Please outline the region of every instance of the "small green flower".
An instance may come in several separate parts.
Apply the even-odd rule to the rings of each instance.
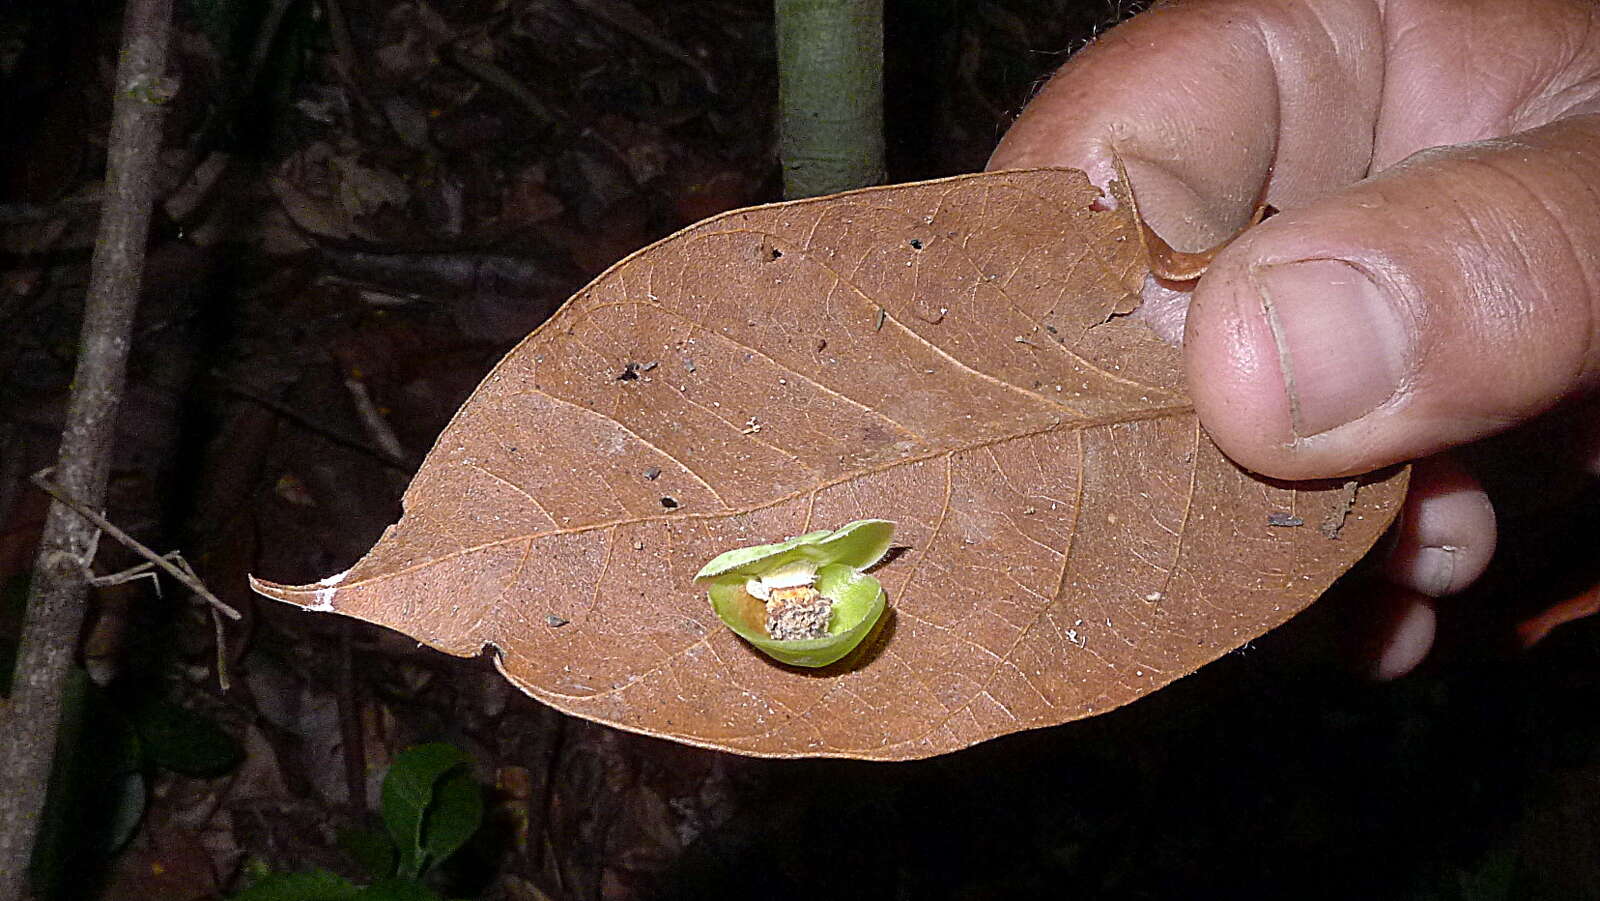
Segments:
[[[735,633],[776,660],[797,666],[822,667],[841,659],[864,640],[885,610],[885,594],[877,579],[862,572],[880,562],[890,546],[895,523],[883,520],[858,520],[835,530],[815,531],[777,543],[739,548],[719,555],[700,570],[694,580],[709,583],[710,602],[718,617]]]

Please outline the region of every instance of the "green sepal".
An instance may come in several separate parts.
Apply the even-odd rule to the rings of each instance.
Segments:
[[[742,638],[769,656],[783,663],[806,667],[822,667],[840,660],[857,647],[870,633],[885,610],[886,596],[878,580],[841,563],[820,566],[814,586],[820,594],[834,602],[827,636],[815,639],[781,640],[771,638],[765,630],[765,603],[746,592],[743,574],[729,573],[712,584],[709,590],[712,606],[720,620]]]
[[[849,523],[837,530],[821,530],[794,537],[778,543],[738,548],[719,555],[704,566],[695,576],[696,581],[735,575],[753,577],[798,560],[811,560],[822,566],[829,564],[841,564],[853,570],[867,569],[879,562],[891,545],[894,523],[886,520],[868,519]]]

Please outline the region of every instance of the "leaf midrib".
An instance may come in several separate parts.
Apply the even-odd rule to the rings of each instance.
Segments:
[[[1019,431],[894,459],[871,467],[865,467],[753,505],[706,512],[682,511],[626,517],[507,537],[467,547],[390,572],[342,582],[336,590],[341,593],[351,588],[366,587],[406,575],[416,570],[510,544],[605,530],[623,526],[671,520],[696,519],[720,519],[757,512],[829,488],[905,465],[910,465],[1048,433],[1082,431],[1125,424],[1192,415],[1195,411],[1191,402],[1081,420],[1057,421],[1039,428]],[[323,588],[315,584],[292,586],[262,581],[262,585],[269,585],[291,596],[312,594]],[[541,391],[542,396],[561,401]],[[361,568],[359,561],[351,571]]]

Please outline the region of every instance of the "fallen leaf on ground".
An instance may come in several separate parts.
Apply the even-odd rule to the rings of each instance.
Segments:
[[[499,669],[525,692],[568,713],[643,733],[752,755],[911,759],[956,750],[993,737],[1106,712],[1165,685],[1293,617],[1366,551],[1389,523],[1405,490],[1403,471],[1361,479],[1352,501],[1343,483],[1289,484],[1258,479],[1229,462],[1205,436],[1183,390],[1179,354],[1130,316],[1145,271],[1137,231],[1127,212],[1090,209],[1099,193],[1075,170],[986,173],[737,211],[703,222],[624,259],[583,290],[498,365],[448,425],[404,497],[405,514],[351,570],[305,586],[252,582],[266,596],[391,627],[450,654],[472,656],[491,646]],[[874,635],[843,661],[815,671],[783,666],[758,653],[717,620],[694,573],[722,551],[873,518],[897,522],[896,550],[875,570],[890,605]],[[1272,526],[1275,513],[1318,523],[1344,510],[1339,536]]]

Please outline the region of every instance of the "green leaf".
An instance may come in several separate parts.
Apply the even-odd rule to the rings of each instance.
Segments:
[[[740,573],[769,567],[756,565],[803,545],[813,545],[822,539],[833,534],[832,530],[819,530],[775,543],[738,548],[719,555],[703,567],[695,577],[696,581],[712,578],[732,573]],[[781,562],[785,562],[800,555],[792,555]]]
[[[403,879],[390,879],[381,881],[363,889],[354,897],[359,901],[440,901],[440,896],[420,883],[413,880]]]
[[[895,524],[885,520],[858,520],[833,531],[819,530],[772,544],[738,548],[719,555],[703,567],[694,578],[698,581],[733,575],[755,576],[799,560],[809,560],[820,565],[839,563],[858,570],[867,569],[879,562],[890,547]]]
[[[894,524],[885,520],[857,520],[835,530],[812,531],[774,544],[758,544],[748,547],[737,547],[716,557],[694,574],[694,582],[726,576],[756,576],[799,560],[808,560],[819,565],[840,563],[855,570],[866,570],[887,555],[894,537]]]
[[[134,716],[134,724],[149,760],[155,765],[184,775],[202,778],[219,776],[233,769],[242,757],[242,750],[236,741],[209,718],[166,700],[159,700],[138,706]]]
[[[470,760],[463,751],[447,743],[431,743],[412,747],[401,752],[396,758],[384,780],[382,791],[382,811],[386,827],[399,855],[399,876],[417,878],[430,863],[428,846],[424,840],[424,824],[435,799],[435,788],[448,773],[467,764]]]
[[[1517,896],[1515,886],[1519,855],[1515,849],[1498,849],[1490,852],[1473,867],[1458,872],[1456,878],[1460,891],[1460,897],[1466,901],[1503,901]]]
[[[480,826],[483,815],[483,796],[481,788],[468,769],[461,767],[446,774],[436,785],[433,803],[424,818],[422,844],[429,865],[434,866],[446,859],[470,839]]]
[[[359,897],[362,890],[342,877],[324,870],[315,870],[301,873],[268,875],[233,897],[231,901],[345,901]]]
[[[818,543],[819,561],[825,563],[837,563],[858,571],[868,569],[880,562],[891,546],[895,523],[890,521],[873,519],[855,521],[842,527]]]
[[[838,661],[855,649],[871,632],[886,607],[885,595],[877,579],[840,564],[831,564],[818,569],[815,586],[819,593],[835,601],[827,636],[815,639],[779,640],[771,638],[765,630],[765,605],[747,592],[742,579],[729,576],[714,583],[709,591],[713,609],[721,620],[739,636],[769,656],[781,662],[804,667],[821,667]]]
[[[108,780],[97,802],[106,809],[107,819],[104,836],[104,852],[107,857],[113,856],[130,842],[138,829],[146,809],[148,790],[144,774],[136,770],[117,773]]]
[[[338,831],[337,844],[373,879],[382,879],[394,876],[396,864],[396,848],[388,835],[378,830],[359,828],[345,828]]]

